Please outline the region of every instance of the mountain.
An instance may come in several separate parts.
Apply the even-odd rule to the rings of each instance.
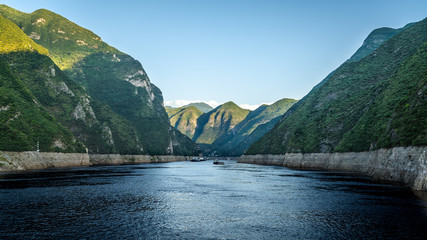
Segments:
[[[380,45],[397,34],[413,25],[413,23],[410,23],[403,27],[398,29],[389,28],[385,27],[377,29],[371,32],[368,36],[364,41],[361,47],[352,55],[348,61],[351,62],[355,62],[367,56],[377,49]]]
[[[45,110],[31,93],[20,80],[16,77],[7,64],[0,60],[0,150],[21,151],[36,150],[39,142],[40,149],[44,151],[85,152],[84,145],[74,137],[72,133],[57,121]]]
[[[0,5],[0,14],[13,22],[20,28],[36,43],[49,50],[49,56],[69,78],[80,85],[92,99],[102,104],[108,104],[110,112],[114,113],[135,130],[136,140],[145,154],[193,154],[196,146],[191,140],[170,126],[168,117],[163,107],[163,98],[161,92],[155,85],[151,83],[145,71],[138,61],[103,42],[100,37],[92,32],[77,25],[61,16],[47,10],[41,9],[29,14],[18,11],[4,5]],[[122,137],[128,133],[119,131]],[[125,130],[130,128],[117,127],[118,129]],[[139,154],[142,150],[137,150],[134,154]]]
[[[167,108],[165,107],[167,114],[168,114],[171,125],[184,134],[190,138],[192,138],[194,135],[197,123],[197,119],[204,113],[196,107],[194,106],[186,106],[188,107],[172,108]]]
[[[44,48],[35,43],[27,36],[13,23],[0,16],[1,29],[2,35],[6,34],[20,36],[19,38],[7,38],[8,42],[16,47],[10,51],[10,44],[6,52],[5,47],[0,47],[0,59],[6,66],[12,77],[8,77],[9,81],[17,81],[35,98],[30,104],[37,103],[37,108],[43,109],[55,123],[47,123],[46,128],[56,124],[69,131],[76,137],[73,141],[85,146],[90,153],[143,153],[142,147],[137,140],[135,131],[129,123],[118,115],[113,113],[109,107],[93,100],[87,95],[83,89],[65,75],[48,56],[39,54],[39,52],[48,52],[36,50]],[[56,145],[63,147],[52,148],[50,143],[46,141],[40,141],[40,150],[45,151],[69,151],[66,143],[58,140]],[[11,145],[2,145],[1,150],[17,150]],[[21,48],[22,44],[30,42],[34,49]],[[33,137],[37,140],[41,136],[49,138],[48,134],[39,134]],[[29,111],[28,114],[21,114],[22,118],[32,118]],[[20,150],[34,150],[34,142],[30,148]],[[3,88],[6,92],[10,87],[6,84]]]
[[[296,100],[284,98],[270,105],[263,105],[253,111],[242,109],[232,102],[226,103],[207,113],[204,113],[194,106],[190,106],[177,108],[165,107],[170,119],[171,125],[194,140],[201,144],[206,153],[213,153],[225,156],[241,156],[249,146],[272,128],[279,119],[293,104],[297,102]]]
[[[20,151],[31,150],[36,150],[39,142],[40,150],[49,151],[81,152],[85,151],[83,143],[77,140],[69,130],[61,125],[54,117],[52,117],[10,67],[10,64],[0,58],[0,150]],[[48,51],[35,43],[30,39],[13,23],[0,16],[0,56],[23,51],[29,54],[35,54],[45,58],[40,53],[47,55]]]
[[[401,146],[408,146],[427,145],[427,93],[426,51],[427,43],[427,18],[417,23],[412,24],[381,44],[370,54],[357,61],[347,61],[332,73],[301,100],[289,109],[274,128],[248,149],[247,154],[282,154],[288,152],[341,152],[364,151]]]
[[[271,129],[278,120],[277,117],[282,116],[291,106],[297,102],[296,100],[292,99],[284,98],[270,105],[263,105],[252,111],[247,115],[245,119],[236,125],[233,130],[228,132],[217,139],[211,144],[211,148],[216,150],[217,154],[228,156],[241,156],[248,147]],[[251,135],[257,127],[266,124],[266,125],[256,131],[254,135]]]
[[[0,33],[0,42],[2,43],[0,51],[0,54],[12,52],[23,51],[37,52],[41,54],[47,55],[49,54],[48,50],[44,48],[37,44],[30,38],[17,26],[0,15],[0,29],[3,29]]]
[[[182,106],[185,107],[193,106],[195,107],[202,111],[204,113],[206,113],[214,109],[209,105],[203,102],[194,102],[196,103],[192,103]]]
[[[202,114],[197,120],[197,125],[193,139],[197,143],[206,144],[210,144],[223,135],[230,131],[248,115],[250,111],[239,107],[234,102],[228,102],[221,105],[207,113]]]
[[[20,28],[32,39],[38,44],[48,49],[51,58],[62,70],[72,68],[73,65],[85,57],[95,52],[109,52],[115,54],[120,54],[121,52],[105,43],[101,39],[101,38],[89,30],[83,28],[63,17],[46,9],[40,9],[29,14],[16,10],[5,5],[0,5],[0,15],[8,19],[16,24]]]

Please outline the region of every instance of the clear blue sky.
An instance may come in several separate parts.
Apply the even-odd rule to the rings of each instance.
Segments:
[[[300,99],[327,75],[341,64],[353,54],[372,30],[381,27],[399,28],[410,22],[419,21],[427,16],[427,1],[363,0],[354,1],[332,0],[295,1],[255,0],[169,0],[137,1],[123,0],[117,1],[75,0],[71,1],[53,0],[7,0],[1,2],[22,11],[31,12],[40,8],[49,9],[98,34],[104,41],[139,60],[147,72],[152,82],[162,90],[165,100],[214,100],[222,103],[230,100],[240,104],[255,104],[273,102],[285,97]]]

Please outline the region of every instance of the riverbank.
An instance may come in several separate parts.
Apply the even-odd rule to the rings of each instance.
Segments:
[[[238,163],[246,163],[268,165],[274,165],[294,168],[307,169],[321,169],[339,171],[359,172],[378,179],[403,183],[407,185],[414,190],[420,190],[427,191],[427,161],[426,156],[427,146],[421,147],[397,147],[389,149],[380,149],[375,151],[363,152],[331,153],[308,153],[304,154],[298,153],[289,153],[281,155],[244,155],[238,159]]]
[[[31,170],[51,168],[77,167],[81,166],[102,165],[115,165],[126,164],[149,163],[184,161],[188,160],[191,157],[182,156],[160,155],[151,156],[149,155],[130,155],[108,154],[97,154],[75,153],[35,152],[37,151],[18,152],[0,151],[0,172]]]

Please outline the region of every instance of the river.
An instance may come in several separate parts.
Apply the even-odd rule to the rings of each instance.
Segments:
[[[97,166],[68,169],[55,169],[0,175],[0,239],[382,239],[425,239],[427,235],[427,193],[414,192],[402,186],[378,182],[364,176],[348,173],[296,170],[281,167],[239,164],[234,161],[225,161],[225,165],[213,165],[212,161],[110,166]]]

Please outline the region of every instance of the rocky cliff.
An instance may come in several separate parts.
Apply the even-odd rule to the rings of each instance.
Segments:
[[[97,139],[87,140],[86,143],[98,141],[103,138],[105,143],[100,146],[89,146],[89,150],[96,152],[116,152],[138,154],[142,153],[159,154],[192,154],[196,148],[195,144],[181,133],[170,127],[168,118],[163,106],[163,98],[161,92],[150,80],[139,62],[102,41],[100,37],[88,30],[83,28],[61,16],[47,10],[41,9],[29,14],[18,11],[4,5],[0,5],[0,14],[16,24],[31,40],[49,50],[49,56],[59,68],[55,69],[55,73],[62,76],[61,69],[68,78],[79,84],[85,90],[88,97],[79,98],[79,108],[75,110],[74,118],[85,121],[86,126],[89,120],[84,118],[92,118],[91,122],[94,122],[96,111],[91,103],[97,102],[98,109],[105,120],[100,123],[99,130],[89,131],[77,131],[80,138],[87,139],[96,132],[101,133],[101,137]],[[61,84],[55,87],[59,91],[64,88]],[[84,132],[91,133],[86,136],[82,136]]]

